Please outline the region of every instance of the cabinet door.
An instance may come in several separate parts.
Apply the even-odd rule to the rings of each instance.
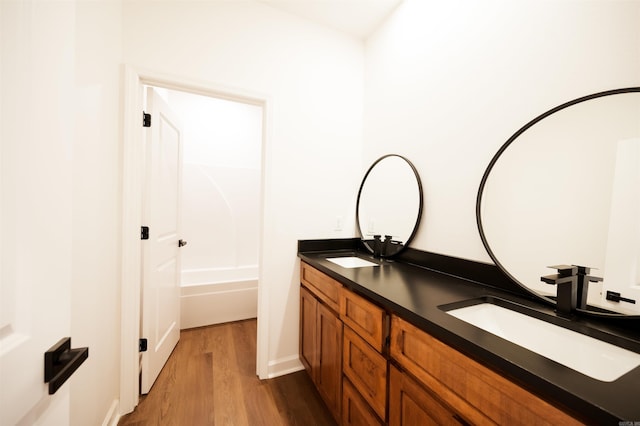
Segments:
[[[362,338],[379,352],[383,352],[387,326],[387,316],[384,310],[360,296],[343,287],[340,294],[340,314],[344,324],[348,326],[358,334]]]
[[[317,310],[318,302],[308,290],[301,286],[300,289],[300,358],[302,363],[314,382],[316,381],[316,373],[318,362],[317,339],[316,333],[317,323]]]
[[[317,309],[317,326],[316,330],[317,336],[318,364],[316,375],[316,385],[321,395],[338,423],[340,420],[340,411],[342,395],[342,350],[343,328],[342,322],[337,315],[323,304],[318,302]]]
[[[387,363],[385,358],[361,338],[352,330],[346,326],[344,328],[343,371],[350,381],[379,417],[385,420],[386,414]]]
[[[380,421],[371,408],[346,377],[343,380],[342,426],[382,426],[384,423]]]
[[[390,371],[389,398],[389,426],[434,426],[457,425],[466,424],[455,414],[446,408],[425,389],[407,375],[401,372],[392,365]]]

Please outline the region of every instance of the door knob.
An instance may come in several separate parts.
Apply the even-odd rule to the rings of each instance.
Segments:
[[[178,247],[182,247],[186,245],[187,245],[187,241],[180,239],[178,243]]]

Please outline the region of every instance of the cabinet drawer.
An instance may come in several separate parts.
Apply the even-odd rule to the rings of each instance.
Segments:
[[[384,310],[360,296],[345,288],[342,288],[340,296],[340,314],[342,321],[379,352],[383,352],[386,335],[386,313]]]
[[[382,426],[383,422],[380,421],[364,399],[360,395],[347,378],[343,378],[343,394],[342,417],[342,426]]]
[[[306,287],[319,299],[336,312],[338,312],[339,308],[340,290],[342,286],[339,282],[331,278],[325,274],[305,263],[301,261],[301,283]]]
[[[409,376],[401,372],[392,365],[390,371],[389,398],[389,426],[427,425],[458,425],[465,424],[457,415],[448,409],[429,392]]]
[[[360,394],[380,418],[385,419],[386,414],[387,362],[385,358],[362,339],[352,330],[345,325],[343,332],[344,339],[343,348],[343,373],[351,382]]]
[[[391,340],[390,355],[401,364],[404,369],[412,374],[469,422],[475,424],[501,424],[572,425],[580,423],[565,413],[510,381],[441,342],[409,323],[393,315],[391,326]]]

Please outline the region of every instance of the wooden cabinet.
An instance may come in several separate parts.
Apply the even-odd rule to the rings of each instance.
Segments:
[[[300,354],[300,358],[302,363],[313,380],[314,372],[317,367],[317,341],[316,337],[317,319],[317,310],[318,300],[304,287],[300,287],[300,334],[299,338]]]
[[[300,358],[337,422],[349,426],[391,425],[404,426],[474,424],[479,425],[511,424],[516,425],[576,425],[580,423],[566,413],[438,340],[406,321],[394,315],[389,319],[387,312],[376,304],[344,287],[337,281],[302,261],[301,266],[300,310]]]
[[[472,424],[555,425],[574,425],[580,423],[562,411],[510,381],[441,342],[418,328],[398,317],[392,315],[390,354],[406,372],[415,377],[432,395],[436,395],[457,417]],[[398,385],[390,398],[390,419],[402,419],[402,410],[416,411],[402,405],[403,400],[398,395]],[[392,424],[414,424],[401,422]],[[406,402],[407,407],[412,403]]]
[[[343,383],[342,421],[342,426],[370,426],[383,425],[372,409],[350,382],[347,378],[344,378]]]
[[[386,353],[386,344],[388,333],[388,315],[383,309],[364,298],[343,287],[340,296],[340,316],[344,324],[343,363],[343,374],[371,409],[381,419],[386,419],[387,407],[387,375],[388,361],[382,353]]]
[[[337,312],[341,284],[303,263],[301,271],[300,304],[300,358],[326,404],[332,413],[337,422],[340,422],[342,397],[342,359],[343,325]]]
[[[388,328],[387,323],[387,315],[385,311],[378,306],[345,288],[343,288],[340,294],[340,316],[345,325],[349,326],[353,330],[364,340],[379,352],[383,353]]]
[[[338,422],[347,425],[367,425],[384,424],[387,411],[387,378],[388,360],[384,355],[388,338],[388,314],[378,306],[345,288],[338,282],[302,261],[301,266],[300,310],[300,358],[325,402]]]
[[[301,283],[305,286],[322,302],[336,312],[339,312],[339,302],[342,285],[337,281],[307,264],[303,262],[301,264]]]
[[[435,396],[408,375],[403,373],[392,365],[390,369],[389,400],[389,426],[398,426],[402,425],[409,426],[427,426],[432,425],[436,426],[459,425],[464,424],[456,413],[450,410]]]
[[[323,304],[318,304],[317,327],[317,344],[318,362],[316,370],[316,385],[322,397],[338,422],[341,416],[342,363],[343,326],[338,316]]]
[[[376,414],[382,419],[386,419],[387,375],[387,360],[378,352],[353,331],[345,325],[344,332],[343,361],[343,372],[363,398],[371,407]]]

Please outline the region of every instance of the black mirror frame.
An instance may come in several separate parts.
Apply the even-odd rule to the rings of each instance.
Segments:
[[[397,255],[406,249],[415,236],[419,227],[421,221],[423,209],[423,200],[424,198],[422,184],[418,171],[412,162],[405,157],[397,154],[387,154],[377,159],[369,168],[362,179],[362,181],[358,193],[356,205],[356,219],[357,231],[363,246],[371,253],[374,253],[373,248],[369,246],[363,237],[360,224],[360,200],[363,188],[369,175],[378,163],[387,158],[392,157],[397,157],[405,161],[409,165],[413,172],[418,186],[419,198],[418,214],[417,215],[416,222],[411,233],[406,242],[403,242],[398,250],[392,254],[388,254],[382,257],[389,258]]]
[[[518,130],[503,144],[493,157],[483,175],[478,191],[476,201],[476,222],[483,245],[496,266],[510,279],[525,291],[545,303],[555,306],[555,301],[530,289],[513,276],[500,262],[492,250],[489,244],[483,228],[481,216],[481,207],[483,192],[490,173],[500,157],[507,148],[521,135],[527,130],[545,118],[557,112],[574,105],[587,101],[603,97],[620,94],[640,92],[640,87],[629,87],[624,88],[609,90],[588,95],[569,101],[551,109],[535,118],[527,123]],[[594,311],[578,310],[581,312],[597,316],[610,316],[614,317],[625,316],[624,314],[608,313]]]

